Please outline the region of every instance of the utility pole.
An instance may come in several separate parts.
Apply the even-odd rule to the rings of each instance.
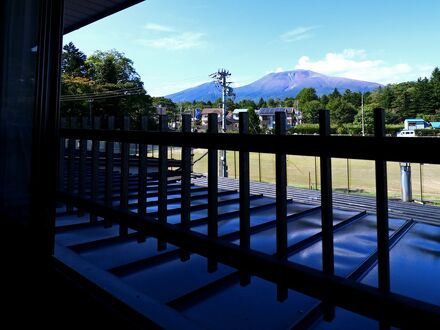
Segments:
[[[211,78],[215,79],[216,84],[222,91],[222,132],[225,133],[226,131],[226,118],[227,114],[226,105],[227,97],[235,95],[232,87],[230,87],[231,82],[226,79],[232,75],[228,70],[223,69],[219,69],[217,72],[210,75]],[[219,171],[220,176],[224,177],[228,177],[228,169],[226,155],[226,150],[222,150],[220,160],[220,167]]]
[[[361,116],[362,132],[362,136],[365,136],[365,132],[364,115],[364,107],[363,92],[361,92]]]
[[[295,125],[301,124],[302,123],[301,119],[302,121],[302,117],[299,107],[299,100],[296,100],[296,113],[294,110],[295,121]]]

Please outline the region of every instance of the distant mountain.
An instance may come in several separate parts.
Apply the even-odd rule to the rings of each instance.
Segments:
[[[365,92],[374,90],[382,86],[381,84],[345,78],[328,76],[308,70],[295,70],[268,74],[253,83],[240,87],[235,88],[236,100],[249,99],[257,101],[262,97],[263,99],[276,98],[294,97],[304,88],[315,88],[318,95],[329,94],[336,88],[342,93],[348,89],[354,92]],[[210,82],[166,96],[175,102],[192,101],[214,101],[221,96],[220,90],[216,87],[215,82]]]
[[[208,82],[198,86],[187,89],[177,93],[165,96],[175,102],[195,101],[203,101],[205,102],[210,101],[214,101],[221,97],[221,92],[214,82]]]

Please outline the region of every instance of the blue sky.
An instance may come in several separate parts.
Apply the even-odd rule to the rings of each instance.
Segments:
[[[211,80],[208,76],[219,68],[227,68],[232,74],[231,80],[238,86],[252,82],[270,72],[297,69],[309,69],[325,74],[383,83],[389,83],[414,80],[421,76],[429,76],[435,66],[440,66],[440,19],[440,0],[372,0],[366,1],[328,0],[273,0],[269,1],[247,0],[147,0],[142,3],[64,36],[64,43],[71,41],[89,56],[96,50],[117,49],[134,61],[134,66],[141,77],[149,94],[156,96],[166,95]]]

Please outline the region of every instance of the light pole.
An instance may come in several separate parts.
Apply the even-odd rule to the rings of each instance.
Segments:
[[[363,92],[361,92],[361,118],[362,132],[362,136],[365,136],[365,131],[364,114],[364,107]]]

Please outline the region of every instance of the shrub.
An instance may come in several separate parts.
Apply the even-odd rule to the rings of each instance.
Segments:
[[[416,137],[417,136],[440,136],[440,129],[433,129],[427,128],[429,129],[419,129],[415,130]]]

